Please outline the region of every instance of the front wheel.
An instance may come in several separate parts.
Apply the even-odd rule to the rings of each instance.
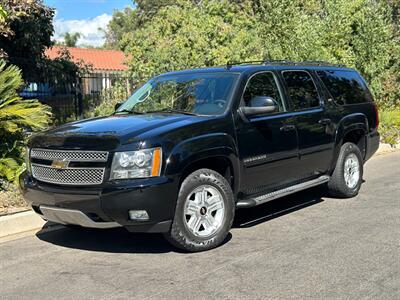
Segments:
[[[362,181],[363,171],[363,162],[361,153],[358,147],[354,144],[349,142],[342,145],[340,152],[334,171],[330,180],[328,184],[328,189],[329,195],[335,197],[348,198],[353,197],[357,195],[360,189]]]
[[[233,222],[235,210],[234,199],[231,187],[225,178],[215,171],[208,169],[200,169],[189,175],[182,183],[178,197],[174,219],[170,231],[166,236],[169,242],[175,246],[186,251],[195,252],[208,250],[218,246],[225,240]]]

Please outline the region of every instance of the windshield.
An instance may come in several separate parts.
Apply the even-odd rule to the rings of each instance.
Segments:
[[[143,113],[164,111],[167,112],[178,112],[191,114],[208,115],[215,115],[223,113],[227,107],[235,82],[239,74],[227,73],[194,73],[196,74],[167,75],[154,78],[135,91],[135,93],[127,99],[127,101],[118,108],[117,113],[121,112]]]

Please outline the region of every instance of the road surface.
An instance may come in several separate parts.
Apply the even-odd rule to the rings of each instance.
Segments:
[[[65,229],[39,234],[0,244],[0,299],[204,299],[208,298],[241,299],[400,299],[400,152],[375,157],[366,164],[363,184],[360,194],[356,198],[344,200],[322,197],[319,188],[280,199],[252,209],[238,211],[234,227],[226,243],[217,249],[203,253],[189,254],[176,251],[159,234],[131,234],[120,228],[106,231]]]

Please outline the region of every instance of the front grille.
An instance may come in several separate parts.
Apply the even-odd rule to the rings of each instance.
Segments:
[[[64,159],[70,161],[101,161],[106,162],[108,157],[108,152],[102,151],[85,151],[63,150],[59,150],[37,149],[31,149],[30,156],[33,158],[43,159],[50,160],[62,160]]]
[[[34,149],[30,149],[32,176],[40,181],[63,185],[93,185],[100,184],[104,181],[105,168],[105,164],[108,158],[108,152],[100,151],[84,151],[62,150]],[[80,164],[85,166],[75,167],[71,167],[72,165],[77,166]]]
[[[51,183],[71,185],[86,185],[101,184],[103,180],[104,174],[104,168],[88,169],[57,169],[50,167],[32,164],[32,173],[33,177],[41,181]]]

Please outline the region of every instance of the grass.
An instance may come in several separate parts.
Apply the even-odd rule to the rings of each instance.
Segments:
[[[392,110],[383,110],[379,112],[380,118],[380,125],[379,130],[381,137],[382,142],[387,143],[392,145],[392,146],[400,143],[400,107]]]

